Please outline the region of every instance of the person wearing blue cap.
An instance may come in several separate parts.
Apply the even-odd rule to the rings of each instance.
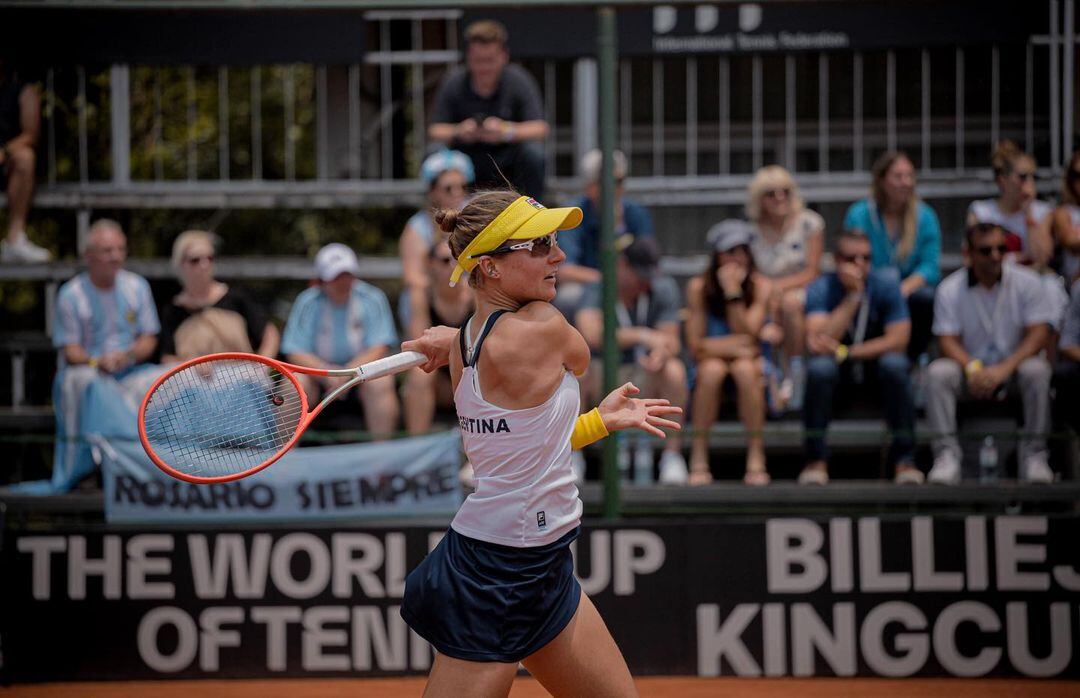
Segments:
[[[441,209],[458,209],[464,204],[468,186],[474,182],[475,174],[471,160],[460,151],[441,149],[428,156],[421,165],[420,177],[427,187],[428,205],[415,213],[407,222],[399,240],[399,252],[405,289],[399,300],[398,313],[403,327],[409,327],[411,316],[411,302],[425,296],[429,283],[428,258],[438,235],[432,212]]]

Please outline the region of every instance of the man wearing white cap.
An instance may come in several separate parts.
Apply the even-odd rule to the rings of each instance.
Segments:
[[[294,303],[284,331],[281,348],[288,361],[299,365],[331,369],[357,366],[387,355],[398,341],[388,300],[381,290],[358,279],[359,265],[355,253],[346,245],[331,242],[316,254],[315,266],[319,284],[303,291]],[[388,436],[396,427],[400,411],[393,376],[362,383],[358,390],[368,430],[377,436]],[[298,376],[312,400],[344,382],[343,378]]]

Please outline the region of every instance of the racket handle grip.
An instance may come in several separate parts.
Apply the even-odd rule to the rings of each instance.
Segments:
[[[376,360],[362,365],[359,369],[365,381],[371,380],[385,376],[395,374],[426,363],[428,359],[426,355],[416,351],[406,351]]]

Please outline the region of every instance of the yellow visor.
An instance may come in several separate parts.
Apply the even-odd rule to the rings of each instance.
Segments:
[[[463,273],[471,270],[477,265],[479,257],[497,249],[508,240],[529,240],[545,236],[555,231],[575,228],[582,222],[582,210],[577,207],[569,207],[549,209],[530,197],[522,196],[508,206],[474,238],[457,259],[457,264],[451,276],[450,285],[455,286]]]

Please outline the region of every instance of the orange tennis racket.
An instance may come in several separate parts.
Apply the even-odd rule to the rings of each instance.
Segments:
[[[271,465],[296,444],[303,432],[328,404],[355,385],[380,377],[395,374],[426,363],[427,357],[419,352],[404,352],[348,369],[331,370],[302,367],[247,353],[219,353],[192,359],[168,371],[155,382],[143,400],[137,417],[141,443],[152,461],[167,474],[187,482],[205,484],[225,482],[249,476]],[[329,393],[310,411],[307,397],[295,374],[342,377],[349,379]]]

